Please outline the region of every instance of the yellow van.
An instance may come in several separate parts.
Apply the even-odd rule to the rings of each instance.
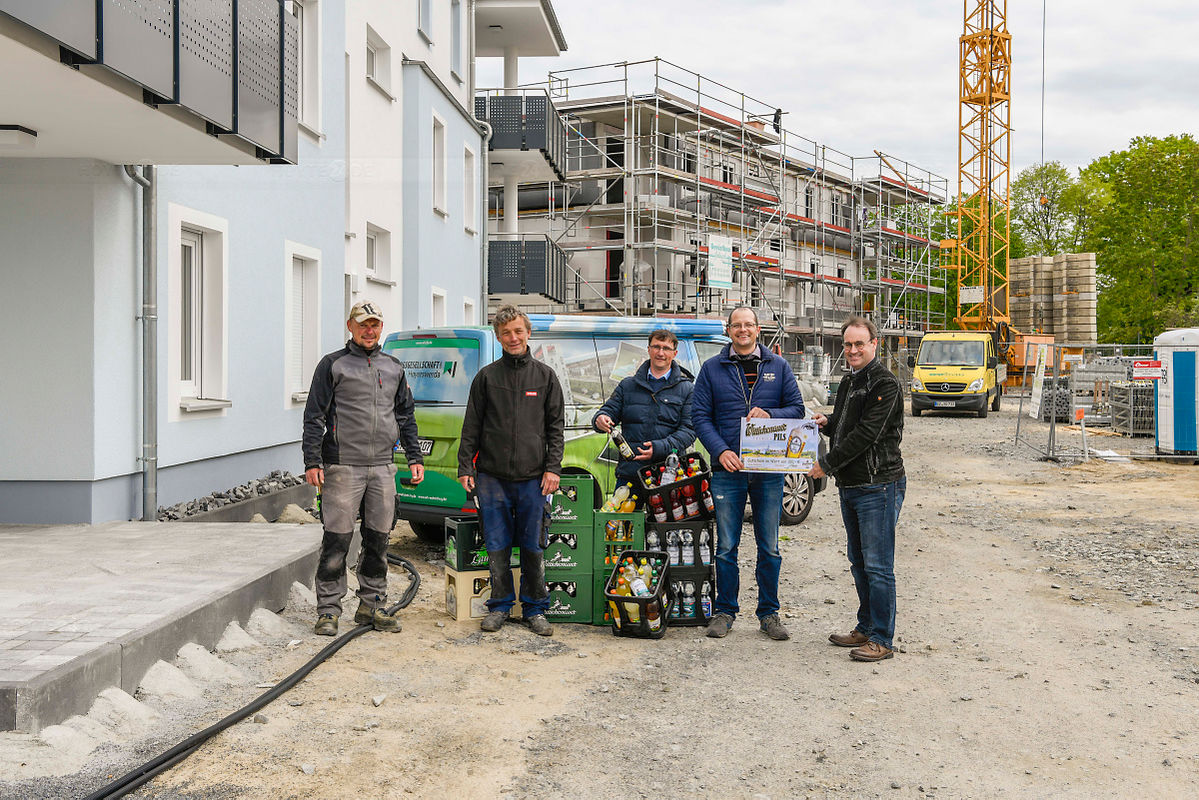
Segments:
[[[922,339],[917,356],[908,358],[908,365],[913,368],[911,388],[911,415],[918,418],[924,410],[972,411],[984,419],[990,410],[999,411],[1006,366],[998,362],[993,335],[987,332],[941,331],[926,333]]]

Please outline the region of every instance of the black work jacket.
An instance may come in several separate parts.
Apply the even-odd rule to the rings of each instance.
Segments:
[[[892,482],[905,475],[900,448],[903,431],[903,392],[899,381],[877,357],[855,374],[844,378],[839,385],[833,411],[823,429],[829,437],[829,449],[818,461],[825,472],[835,477],[839,487],[852,487]]]
[[[527,349],[521,356],[512,356],[505,352],[501,358],[482,368],[472,382],[464,418],[458,456],[458,476],[473,476],[478,472],[511,481],[539,478],[546,472],[560,474],[564,448],[564,398],[557,376],[549,366],[532,358]]]

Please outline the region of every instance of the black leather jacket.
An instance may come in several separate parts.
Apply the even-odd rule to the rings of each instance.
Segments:
[[[839,487],[852,487],[892,482],[905,475],[900,448],[903,430],[903,393],[899,380],[876,358],[854,375],[848,376],[841,381],[832,411],[824,428],[830,439],[828,453],[818,460],[823,470],[836,478]]]

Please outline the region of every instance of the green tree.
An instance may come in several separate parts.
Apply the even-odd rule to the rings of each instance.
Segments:
[[[1074,178],[1060,162],[1053,161],[1032,166],[1021,171],[1012,184],[1011,199],[1013,238],[1021,242],[1020,252],[1013,246],[1013,258],[1029,255],[1047,256],[1067,252],[1080,252],[1096,211],[1106,200],[1103,184],[1092,179]]]
[[[1106,201],[1092,211],[1085,247],[1097,253],[1099,288],[1098,314],[1099,340],[1110,342],[1146,342],[1165,329],[1199,324],[1199,144],[1189,135],[1163,137],[1139,137],[1132,140],[1128,149],[1099,158],[1083,171],[1081,183]]]

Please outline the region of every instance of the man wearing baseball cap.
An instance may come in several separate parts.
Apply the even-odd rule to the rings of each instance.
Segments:
[[[341,350],[325,355],[315,369],[305,409],[302,443],[306,481],[321,490],[324,533],[316,574],[317,618],[313,631],[320,635],[336,635],[342,600],[347,590],[346,559],[358,510],[362,508],[362,546],[357,569],[359,605],[353,619],[356,624],[370,624],[378,631],[399,632],[400,621],[386,610],[387,550],[395,512],[395,467],[392,450],[398,441],[402,446],[411,469],[413,484],[423,481],[423,460],[419,450],[413,397],[399,360],[381,351],[382,315],[375,303],[367,301],[353,305],[346,325],[352,337]]]

